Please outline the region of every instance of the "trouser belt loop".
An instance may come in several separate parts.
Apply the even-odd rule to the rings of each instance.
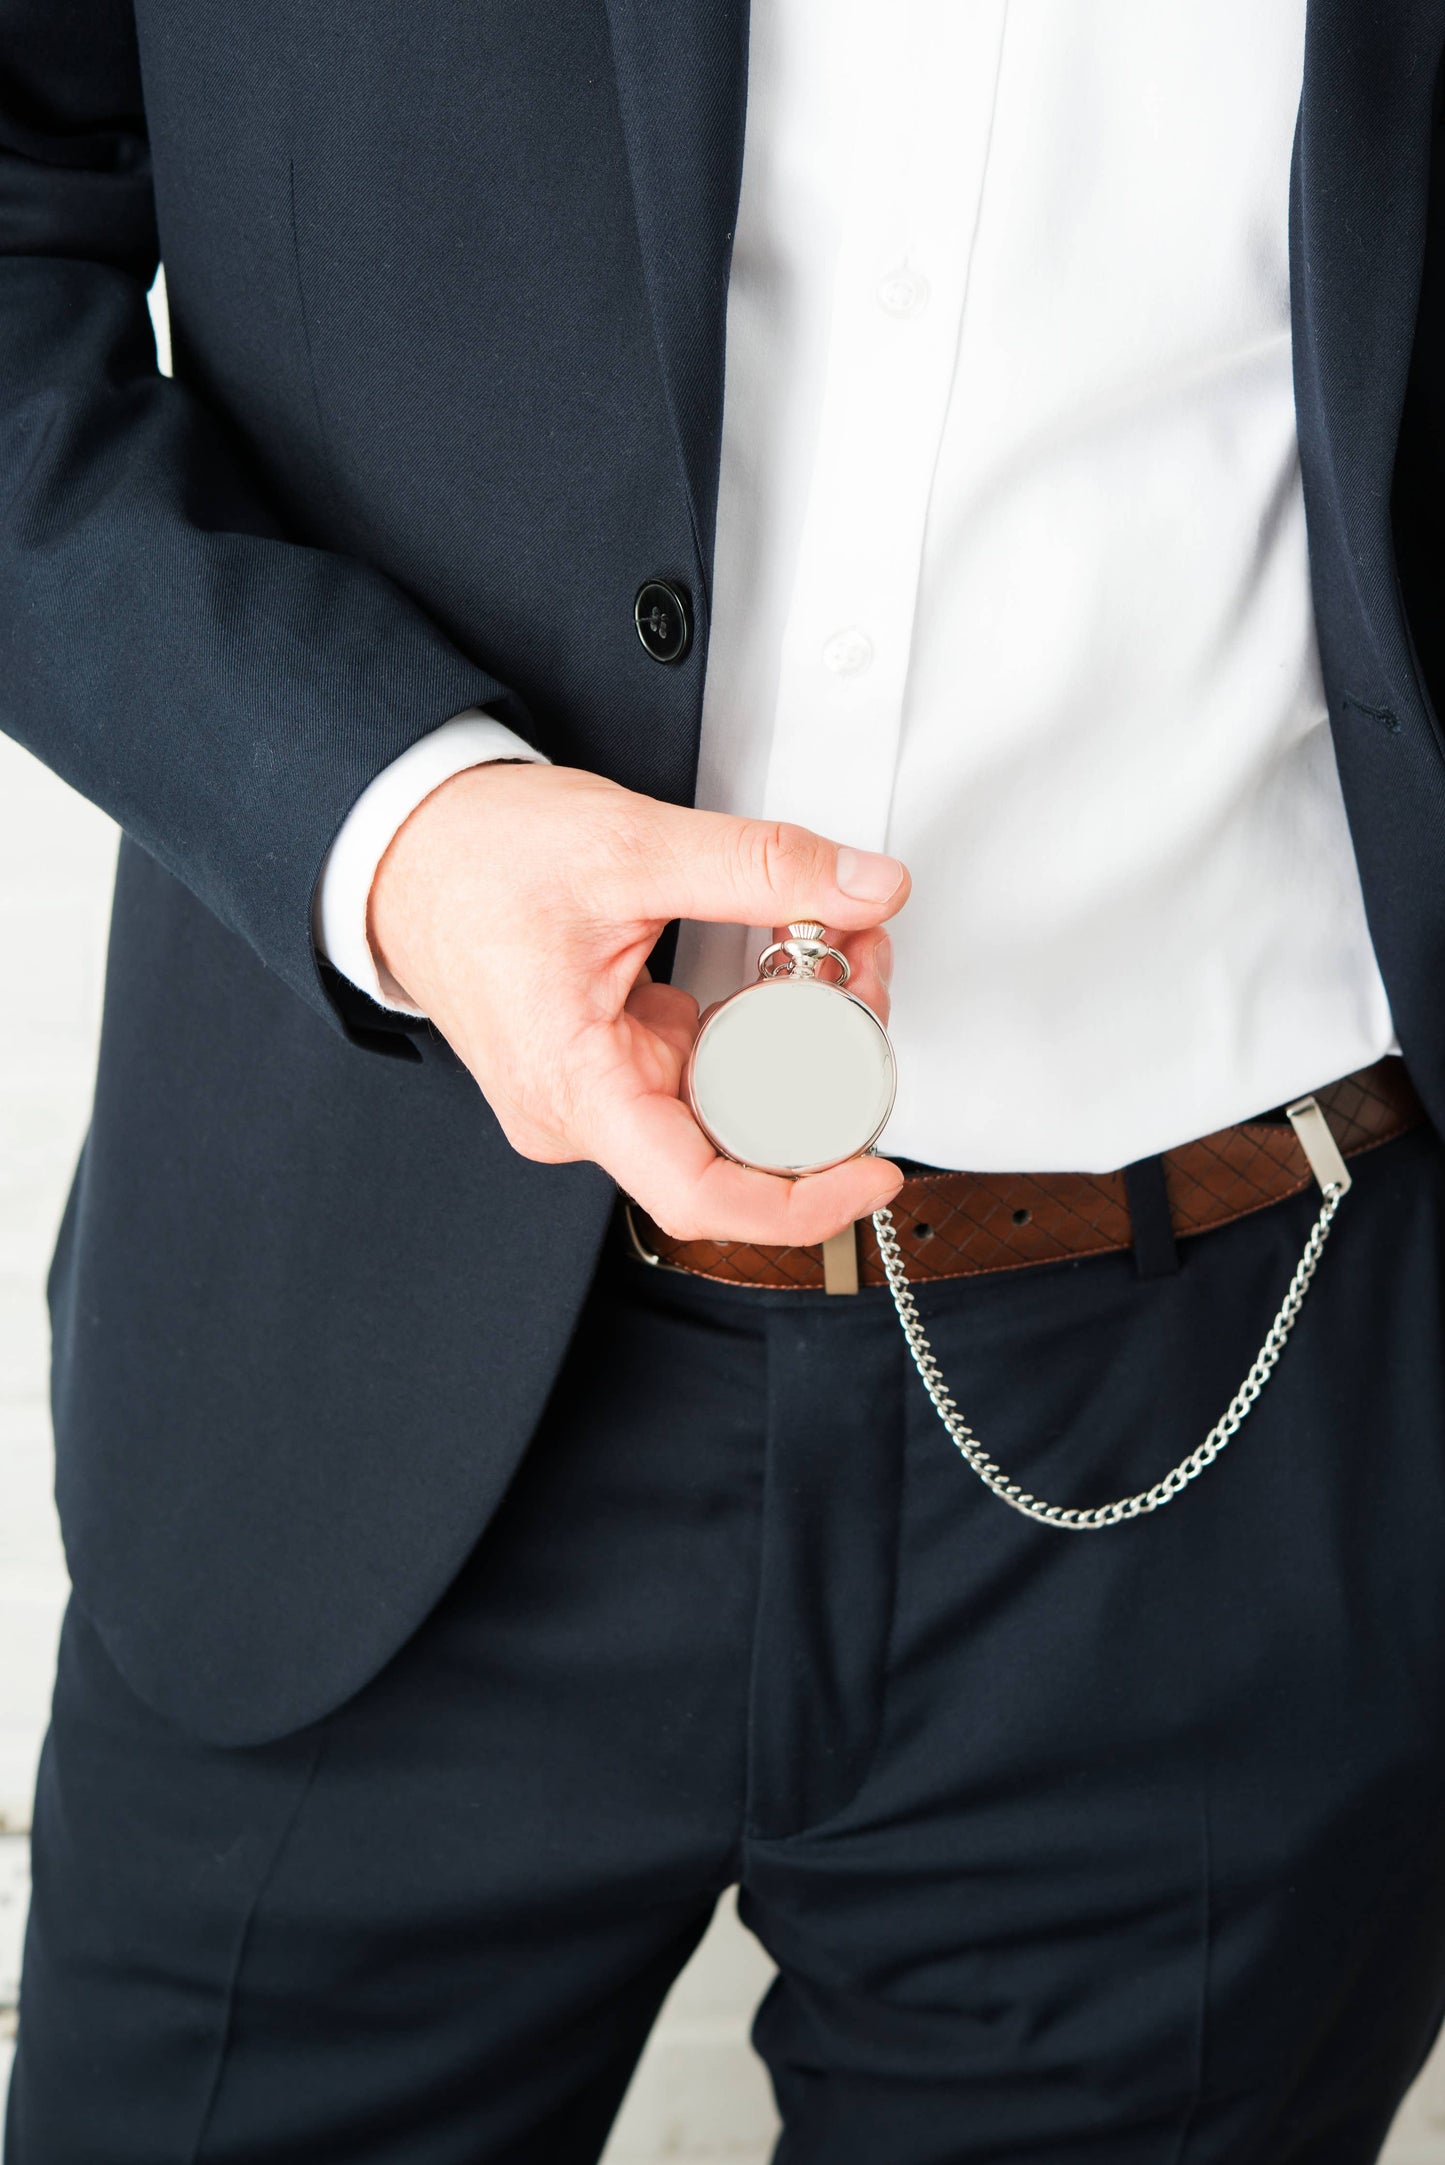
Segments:
[[[1177,1273],[1181,1263],[1174,1234],[1162,1157],[1155,1155],[1126,1166],[1123,1174],[1132,1230],[1132,1242],[1137,1276],[1142,1280],[1156,1279]]]
[[[859,1291],[858,1229],[856,1224],[851,1224],[822,1244],[822,1255],[825,1292],[829,1295],[853,1295]]]

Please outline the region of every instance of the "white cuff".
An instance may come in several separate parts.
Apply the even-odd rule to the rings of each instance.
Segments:
[[[367,934],[368,901],[376,871],[393,837],[416,807],[446,780],[472,766],[501,761],[549,762],[505,725],[476,709],[457,715],[417,741],[374,777],[350,809],[324,860],[313,897],[312,934],[317,951],[379,1006],[416,1017],[422,1012],[409,1005],[395,981],[379,967]]]

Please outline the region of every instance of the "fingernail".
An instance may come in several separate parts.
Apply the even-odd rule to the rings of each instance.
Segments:
[[[904,877],[902,864],[887,856],[843,846],[837,850],[835,877],[840,891],[852,899],[868,902],[881,902],[893,894]]]
[[[884,986],[890,985],[893,971],[894,961],[892,938],[886,935],[880,941],[876,951],[875,964],[879,978]]]

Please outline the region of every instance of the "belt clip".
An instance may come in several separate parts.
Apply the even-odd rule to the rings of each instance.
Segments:
[[[1342,1195],[1352,1186],[1352,1178],[1323,1110],[1314,1095],[1308,1095],[1288,1105],[1285,1110],[1314,1178],[1325,1195],[1333,1189]]]

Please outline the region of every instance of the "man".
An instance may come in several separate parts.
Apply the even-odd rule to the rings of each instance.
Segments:
[[[1445,1997],[1445,1431],[1439,1122],[1445,1115],[1445,778],[1438,724],[1445,290],[1440,11],[1433,0],[831,6],[820,0],[560,0],[544,8],[5,0],[0,382],[5,724],[124,826],[95,1112],[52,1275],[59,1500],[74,1584],[41,1780],[9,2162],[594,2160],[661,1998],[730,1882],[780,1967],[757,2026],[797,2165],[1373,2158]],[[892,924],[900,1094],[886,1149],[793,1183],[720,1160],[677,1095],[699,1006],[747,981],[768,928],[816,915],[882,1012]],[[941,1376],[1012,1488],[1085,1515],[1116,1497],[1168,1504],[1073,1532],[1004,1507],[960,1460],[911,1367],[864,1219],[887,1202]],[[164,255],[176,375],[156,376],[144,296]]]

